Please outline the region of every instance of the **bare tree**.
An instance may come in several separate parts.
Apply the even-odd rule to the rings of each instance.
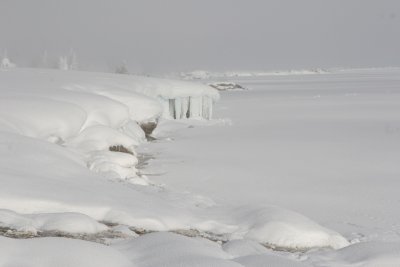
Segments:
[[[68,67],[69,65],[68,69],[71,70],[78,70],[78,63],[77,56],[74,50],[71,49],[70,54],[68,58]]]
[[[122,61],[122,63],[118,66],[115,68],[115,73],[122,74],[129,74],[129,72],[127,66],[126,61]]]

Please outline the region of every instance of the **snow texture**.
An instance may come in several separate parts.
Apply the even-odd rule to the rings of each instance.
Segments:
[[[11,239],[0,236],[0,266],[13,266],[36,267],[52,267],[56,266],[63,267],[130,267],[135,266],[129,261],[119,252],[107,246],[94,243],[77,240],[62,238],[47,238],[25,239]]]
[[[112,242],[111,247],[88,242],[58,238],[41,238],[22,240],[0,237],[0,266],[289,266],[399,266],[398,173],[399,144],[398,139],[399,95],[399,69],[341,71],[315,75],[300,75],[243,77],[233,80],[253,90],[225,92],[218,106],[212,107],[219,96],[215,90],[205,85],[143,77],[69,71],[10,69],[0,72],[0,227],[26,232],[53,231],[97,234],[113,228],[126,235],[125,240]],[[157,122],[158,126],[153,134],[158,142],[147,142],[139,123]],[[137,171],[138,155],[149,155],[139,177]],[[128,235],[132,229],[157,232],[140,236]],[[210,117],[213,112],[220,120],[197,120]]]

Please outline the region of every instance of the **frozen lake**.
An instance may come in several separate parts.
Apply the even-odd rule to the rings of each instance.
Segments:
[[[349,238],[376,239],[399,239],[400,223],[400,198],[398,193],[400,168],[398,161],[400,155],[400,71],[395,69],[380,70],[351,70],[325,74],[228,78],[251,90],[245,91],[229,91],[221,93],[221,100],[216,107],[214,117],[223,121],[217,126],[188,128],[177,133],[174,142],[150,144],[151,149],[160,153],[153,166],[162,163],[166,175],[151,177],[157,182],[164,183],[178,190],[186,190],[210,197],[216,201],[234,205],[242,204],[257,205],[270,204],[292,209],[340,232]]]

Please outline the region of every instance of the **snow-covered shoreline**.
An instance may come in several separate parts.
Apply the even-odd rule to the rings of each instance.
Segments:
[[[218,121],[204,121],[211,118],[213,103],[219,99],[219,93],[208,86],[194,83],[134,76],[47,70],[13,69],[0,72],[0,178],[3,185],[0,189],[0,226],[22,232],[32,233],[56,231],[72,234],[95,234],[111,230],[114,224],[127,235],[107,249],[106,255],[111,254],[120,259],[110,266],[126,266],[129,260],[142,266],[154,266],[165,261],[171,265],[184,263],[184,257],[189,257],[188,264],[227,266],[255,266],[265,261],[278,262],[282,265],[305,266],[311,262],[303,262],[307,257],[300,256],[293,261],[290,257],[313,249],[322,250],[326,248],[339,249],[347,247],[351,242],[340,233],[321,225],[301,214],[269,203],[242,205],[220,202],[192,186],[207,176],[207,170],[219,170],[213,165],[218,163],[218,155],[224,151],[214,151],[215,162],[207,161],[209,168],[200,169],[192,161],[204,152],[195,143],[211,140],[200,138],[206,129],[215,129],[216,134],[223,129],[242,129],[218,124]],[[140,150],[155,146],[169,151],[146,166],[146,171],[154,171],[165,166],[169,168],[183,161],[188,162],[151,181],[144,176],[137,176],[137,149],[140,144]],[[44,247],[59,245],[63,238],[41,238],[25,241],[0,238],[0,246],[15,246],[15,252],[7,250],[0,252],[4,259],[0,266],[6,265],[16,257],[37,244]],[[161,122],[154,135],[161,139],[153,144],[147,143],[140,123]],[[182,253],[161,255],[156,259],[151,259],[148,249],[154,247],[154,254],[166,248],[162,246],[166,243],[174,244],[171,249],[181,249]],[[158,232],[137,237],[128,227]],[[222,237],[223,243],[200,239],[206,233]],[[91,251],[97,251],[99,245],[88,244],[83,241],[76,241],[76,245],[84,247]],[[183,233],[200,232],[199,236],[187,237],[164,231]],[[266,247],[297,252],[280,254],[266,249]],[[170,142],[170,133],[179,137],[178,142]],[[316,262],[324,262],[321,252],[314,258]],[[238,180],[225,181],[234,189]],[[194,143],[190,143],[190,135],[186,135],[192,128]],[[63,254],[55,248],[54,260]],[[165,187],[159,184],[165,177],[169,181]],[[187,180],[176,187],[176,182],[183,177]],[[231,163],[220,161],[221,167],[226,168]],[[31,257],[44,257],[39,250]],[[186,185],[191,187],[189,191],[180,189]],[[238,257],[237,252],[249,250],[249,254],[241,253]],[[44,262],[27,266],[43,266]],[[236,137],[227,133],[224,138]],[[187,153],[184,160],[178,155]],[[205,158],[198,158],[197,162],[203,162]],[[217,177],[209,183],[219,182]],[[234,94],[227,97],[235,99]],[[271,118],[270,123],[276,122]]]

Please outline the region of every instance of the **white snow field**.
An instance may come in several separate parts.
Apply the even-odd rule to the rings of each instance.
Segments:
[[[335,71],[331,73],[241,76],[223,77],[250,90],[226,91],[220,94],[210,86],[194,83],[127,75],[32,69],[7,69],[0,72],[0,235],[0,266],[344,266],[400,266],[400,222],[398,187],[400,143],[400,69],[388,69]],[[140,125],[159,123],[152,135],[156,140],[149,143]],[[219,82],[207,79],[204,83]]]

